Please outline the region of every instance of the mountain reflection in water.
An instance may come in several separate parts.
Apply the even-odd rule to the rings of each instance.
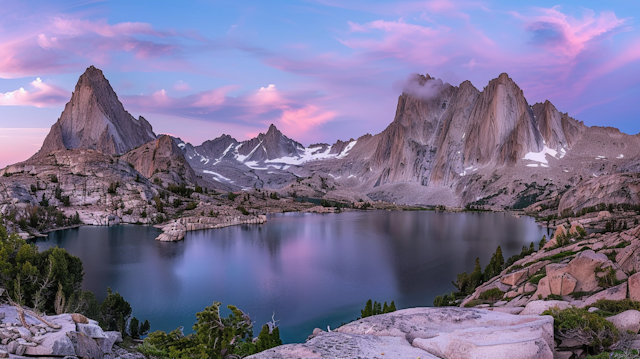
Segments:
[[[47,239],[36,243],[41,250],[57,245],[82,259],[85,268],[84,289],[93,291],[101,301],[105,297],[107,286],[119,292],[130,302],[138,319],[149,319],[153,330],[170,331],[181,325],[188,331],[195,321],[195,314],[214,301],[236,305],[251,316],[257,329],[271,318],[273,312],[279,321],[283,342],[303,342],[315,327],[334,327],[357,318],[367,299],[385,302],[394,300],[398,308],[432,305],[434,297],[454,289],[451,283],[459,272],[472,270],[476,256],[484,267],[499,244],[506,259],[533,241],[536,245],[546,230],[527,217],[516,218],[506,213],[456,213],[375,211],[317,215],[293,213],[272,216],[266,225],[245,225],[188,233],[184,241],[175,243],[157,242],[158,229],[146,226],[84,227],[51,233]]]

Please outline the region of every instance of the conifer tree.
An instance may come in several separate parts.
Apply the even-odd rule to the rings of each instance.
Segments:
[[[395,301],[391,301],[391,303],[388,309],[388,312],[392,312],[396,311],[396,306],[394,302]]]
[[[383,306],[382,313],[388,313],[388,305],[386,301],[385,301]]]
[[[546,244],[547,240],[546,235],[543,235],[543,236],[539,243],[539,250],[541,250]]]
[[[362,310],[361,311],[361,318],[365,318],[370,316],[373,315],[373,307],[371,299],[369,299],[366,304],[364,309]]]

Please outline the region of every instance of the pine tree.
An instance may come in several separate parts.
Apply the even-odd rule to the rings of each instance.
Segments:
[[[371,299],[369,299],[366,304],[364,309],[362,310],[361,311],[361,318],[365,318],[370,316],[373,315],[373,307]]]
[[[541,250],[546,244],[547,240],[546,235],[543,235],[543,236],[539,243],[539,250]]]
[[[535,247],[533,242],[531,242],[529,248],[529,252],[531,253],[535,252]]]
[[[396,311],[396,306],[394,302],[395,301],[391,301],[391,303],[388,309],[388,312],[392,312]]]
[[[388,313],[388,305],[386,301],[385,301],[382,309],[382,313]]]
[[[130,322],[129,327],[129,333],[132,339],[140,339],[139,328],[140,330],[138,318],[134,317],[133,317]]]
[[[374,309],[373,314],[375,315],[382,314],[382,307],[380,302],[379,304],[376,300],[374,303]]]
[[[496,262],[497,266],[496,268],[496,272],[500,272],[505,262],[502,251],[500,246],[498,246],[496,252],[495,257],[496,255]]]
[[[478,286],[482,283],[483,276],[482,269],[480,263],[479,258],[476,258],[474,270],[471,274],[469,279],[469,286],[467,289],[468,292],[472,292]]]

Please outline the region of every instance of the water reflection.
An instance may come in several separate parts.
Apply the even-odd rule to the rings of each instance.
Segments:
[[[235,305],[249,313],[258,324],[268,321],[274,311],[281,324],[281,334],[285,342],[303,341],[315,327],[337,326],[358,316],[359,310],[369,298],[381,301],[395,300],[398,308],[431,305],[434,296],[452,290],[451,282],[460,271],[471,271],[477,256],[485,266],[497,246],[501,245],[506,257],[518,252],[532,241],[537,242],[545,232],[529,218],[518,218],[502,213],[473,213],[393,212],[379,211],[318,215],[292,213],[274,216],[267,225],[246,225],[189,233],[185,241],[177,243],[156,243],[157,229],[143,226],[88,227],[52,233],[47,240],[36,243],[42,250],[55,245],[65,248],[82,259],[85,266],[84,288],[94,291],[100,299],[104,298],[107,286],[122,293],[131,303],[137,317],[150,320],[154,330],[172,330],[181,325],[189,329],[195,320],[195,314],[215,300]]]

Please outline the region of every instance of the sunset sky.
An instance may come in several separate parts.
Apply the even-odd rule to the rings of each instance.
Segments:
[[[614,126],[631,135],[640,132],[640,31],[636,20],[640,15],[640,2],[636,1],[451,1],[314,0],[300,1],[34,1],[0,0],[0,166],[26,159],[36,152],[70,97],[79,75],[91,64],[103,70],[127,110],[150,121],[156,133],[171,133],[195,144],[229,133],[241,141],[266,130],[272,122],[286,135],[306,145],[379,133],[393,120],[397,99],[409,74],[426,73],[455,85],[468,79],[480,90],[493,78],[506,71],[522,89],[530,104],[548,99],[560,110],[590,125]]]

